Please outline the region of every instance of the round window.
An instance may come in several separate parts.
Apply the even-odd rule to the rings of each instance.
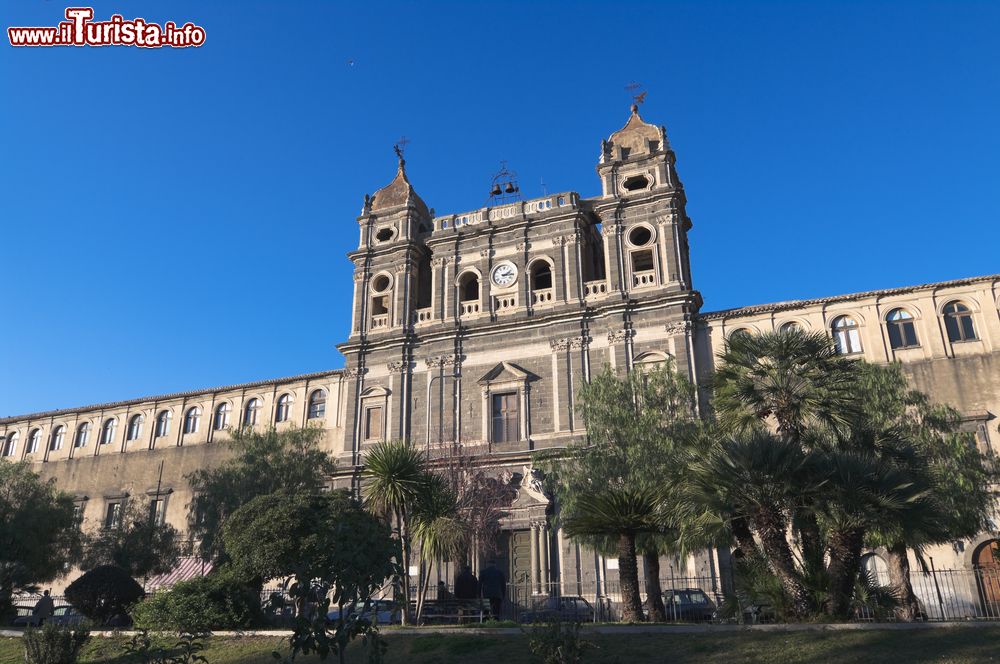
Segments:
[[[376,292],[382,292],[388,289],[390,285],[390,278],[386,275],[377,275],[372,282],[372,290]]]
[[[639,226],[630,230],[628,237],[630,243],[634,246],[644,246],[652,240],[652,234],[649,228],[643,226]]]
[[[386,242],[390,240],[394,237],[394,229],[387,227],[378,230],[375,235],[376,240],[380,242]]]

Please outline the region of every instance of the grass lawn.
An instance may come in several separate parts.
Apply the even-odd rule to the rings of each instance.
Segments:
[[[780,664],[801,663],[862,664],[867,662],[910,664],[914,662],[942,662],[952,664],[1000,662],[1000,627],[968,628],[957,626],[949,629],[840,631],[836,632],[760,632],[676,634],[595,634],[584,637],[593,644],[586,661],[607,663],[666,662],[681,664],[754,663]],[[397,634],[389,636],[388,663],[396,664],[500,662],[504,664],[525,664],[535,661],[529,653],[525,636],[484,635],[463,633],[458,629],[455,634]],[[209,639],[209,646],[204,653],[210,664],[272,664],[271,651],[284,645],[276,638],[218,638]],[[80,664],[131,664],[132,660],[122,656],[121,641],[96,637],[88,644]],[[0,642],[0,663],[24,662],[19,638],[2,638]],[[358,648],[349,659],[353,664],[365,662],[364,652]],[[313,662],[319,661],[309,657],[298,661]]]

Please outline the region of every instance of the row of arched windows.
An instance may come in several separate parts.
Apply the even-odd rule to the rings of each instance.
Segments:
[[[947,303],[942,310],[946,332],[950,343],[978,340],[971,308],[964,303],[958,300]],[[906,308],[894,308],[885,315],[886,330],[890,346],[893,350],[920,347],[913,316]],[[863,351],[859,324],[851,315],[839,315],[831,321],[830,329],[837,349],[841,354],[857,354]],[[802,329],[801,323],[790,321],[779,326],[779,332]],[[735,335],[750,333],[747,328],[739,328],[730,334],[730,338]]]
[[[327,394],[325,389],[316,389],[309,394],[306,415],[309,420],[325,418]],[[245,403],[241,419],[241,426],[253,426],[258,424],[262,401],[254,396]],[[212,423],[214,430],[221,431],[230,427],[232,408],[230,402],[222,402],[215,409]],[[183,434],[193,434],[198,432],[203,412],[200,406],[193,406],[185,411],[183,422]],[[166,408],[157,414],[154,423],[154,439],[169,436],[172,412]],[[274,422],[279,423],[288,421],[291,415],[292,395],[286,392],[277,399]],[[135,441],[141,437],[145,419],[142,414],[135,414],[127,420],[126,441]],[[118,424],[117,418],[111,417],[102,424],[98,440],[101,445],[112,444]],[[85,422],[78,426],[73,441],[73,448],[85,448],[90,440],[91,423]],[[66,432],[66,425],[57,425],[49,436],[49,451],[57,451],[63,448]],[[11,432],[4,441],[0,456],[11,457],[16,455],[19,437],[17,432]],[[25,454],[32,454],[39,451],[41,440],[41,430],[35,427],[29,434]]]

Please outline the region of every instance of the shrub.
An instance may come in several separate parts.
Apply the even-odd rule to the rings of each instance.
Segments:
[[[579,664],[582,660],[584,650],[594,644],[582,639],[580,635],[581,625],[576,622],[564,622],[557,619],[552,622],[546,623],[536,623],[532,628],[529,634],[529,649],[536,658],[544,664]]]
[[[76,664],[80,651],[90,636],[89,631],[85,629],[72,630],[67,627],[46,622],[40,629],[28,629],[23,636],[26,664]]]
[[[181,633],[200,633],[222,629],[244,629],[260,623],[262,615],[259,591],[241,582],[228,572],[221,570],[202,577],[177,583],[170,588],[155,593],[133,608],[132,615],[137,628],[143,629],[175,631]]]
[[[67,587],[65,593],[66,600],[84,615],[100,624],[104,624],[112,617],[127,614],[129,608],[143,597],[144,592],[141,586],[123,569],[110,565],[103,565],[88,571]]]

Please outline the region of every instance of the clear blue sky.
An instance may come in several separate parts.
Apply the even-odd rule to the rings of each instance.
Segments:
[[[391,144],[406,134],[408,171],[420,195],[440,213],[480,207],[501,158],[518,172],[526,196],[562,189],[599,194],[595,166],[601,140],[627,120],[629,80],[647,86],[646,120],[666,125],[688,194],[694,278],[707,310],[1000,272],[997,204],[1000,142],[1000,3],[839,2],[690,2],[522,3],[142,2],[95,2],[98,20],[117,13],[161,23],[193,21],[207,29],[207,43],[201,49],[70,48],[16,49],[0,43],[0,222],[3,263],[0,279],[0,416],[341,367],[335,344],[347,337],[352,283],[350,262],[363,195],[387,183],[396,169]],[[3,1],[2,25],[56,25],[66,5],[52,0]]]

